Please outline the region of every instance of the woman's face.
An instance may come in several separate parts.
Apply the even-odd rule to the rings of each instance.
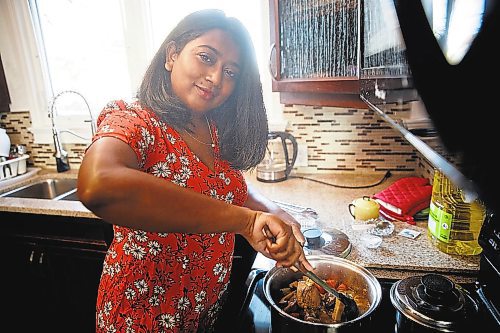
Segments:
[[[176,54],[175,46],[167,47],[167,59],[165,65],[166,70],[171,71],[171,82],[173,91],[178,98],[191,110],[198,113],[204,113],[221,105],[233,92],[240,73],[240,49],[229,34],[218,28],[207,32],[186,44],[182,51]]]

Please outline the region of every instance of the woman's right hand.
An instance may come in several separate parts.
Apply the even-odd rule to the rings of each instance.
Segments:
[[[308,270],[313,268],[306,259],[301,245],[294,235],[291,225],[287,223],[275,215],[258,211],[254,211],[254,216],[249,226],[247,235],[243,235],[255,250],[260,252],[267,257],[277,261],[276,266],[287,267],[293,266],[295,262],[301,262]]]

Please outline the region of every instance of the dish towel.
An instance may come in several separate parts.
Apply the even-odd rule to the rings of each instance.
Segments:
[[[387,188],[373,195],[372,198],[380,204],[380,214],[391,221],[405,221],[410,224],[416,224],[413,217],[418,212],[430,206],[432,191],[432,186],[427,178],[419,177],[406,177],[398,180]]]

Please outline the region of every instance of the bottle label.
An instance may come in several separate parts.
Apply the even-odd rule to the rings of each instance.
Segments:
[[[453,215],[444,211],[435,205],[431,201],[428,223],[428,228],[431,234],[439,240],[446,243],[450,242],[450,235]]]

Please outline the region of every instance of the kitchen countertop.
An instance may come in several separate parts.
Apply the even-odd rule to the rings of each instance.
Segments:
[[[378,248],[371,249],[364,246],[360,237],[368,231],[352,229],[353,218],[348,211],[348,205],[355,199],[365,195],[369,196],[387,187],[399,178],[409,175],[393,175],[381,184],[374,187],[358,189],[348,189],[329,186],[305,179],[292,178],[276,183],[266,183],[257,181],[254,174],[247,174],[247,181],[268,198],[276,201],[290,203],[314,209],[318,214],[317,226],[322,230],[327,232],[333,229],[337,229],[345,233],[349,238],[352,248],[346,259],[353,261],[369,269],[377,278],[400,279],[415,275],[421,275],[431,272],[442,274],[447,276],[457,283],[471,283],[476,280],[479,267],[479,255],[471,256],[450,255],[442,252],[432,245],[427,236],[427,221],[417,221],[415,226],[404,222],[394,222],[394,232],[389,236],[384,236],[382,243]],[[348,186],[362,186],[376,183],[383,177],[382,173],[378,175],[318,174],[307,176],[314,179],[332,184]],[[269,269],[275,263],[260,255],[254,267]],[[410,239],[397,234],[404,229],[411,229],[421,233],[416,239]]]
[[[326,233],[339,230],[347,235],[351,243],[351,250],[346,258],[367,268],[378,278],[397,279],[434,272],[448,276],[457,283],[471,283],[476,280],[479,267],[479,256],[460,256],[443,253],[433,246],[427,237],[427,221],[418,222],[416,226],[403,222],[395,222],[395,231],[389,236],[383,237],[382,243],[378,248],[370,249],[363,245],[360,238],[366,231],[352,229],[351,224],[353,219],[348,210],[348,204],[357,198],[367,195],[371,195],[385,188],[398,179],[409,175],[393,175],[381,184],[374,187],[355,189],[333,187],[305,179],[292,178],[276,183],[264,183],[256,180],[254,174],[250,172],[246,174],[247,182],[271,200],[288,203],[311,208],[317,212],[319,217],[314,224]],[[97,218],[88,210],[78,201],[31,199],[0,197],[0,211],[88,218]],[[371,174],[350,175],[346,174],[317,174],[307,176],[320,181],[347,186],[361,186],[375,183],[383,177],[382,173],[377,175]],[[77,170],[72,170],[62,173],[42,170],[32,177],[7,186],[0,185],[0,194],[19,186],[28,184],[44,178],[77,178]],[[421,233],[416,239],[410,239],[397,235],[404,228],[417,231]],[[255,265],[265,268],[273,267],[274,262],[260,255]]]
[[[61,200],[55,201],[53,200],[9,197],[0,197],[0,211],[49,215],[56,215],[72,217],[97,218],[94,214],[87,209],[81,202],[77,201]],[[43,179],[54,178],[72,178],[76,179],[78,174],[78,170],[70,170],[63,173],[59,173],[49,170],[40,170],[29,178],[25,178],[21,177],[17,182],[13,182],[13,178],[7,185],[3,185],[0,181],[0,195],[18,187],[27,185]]]

